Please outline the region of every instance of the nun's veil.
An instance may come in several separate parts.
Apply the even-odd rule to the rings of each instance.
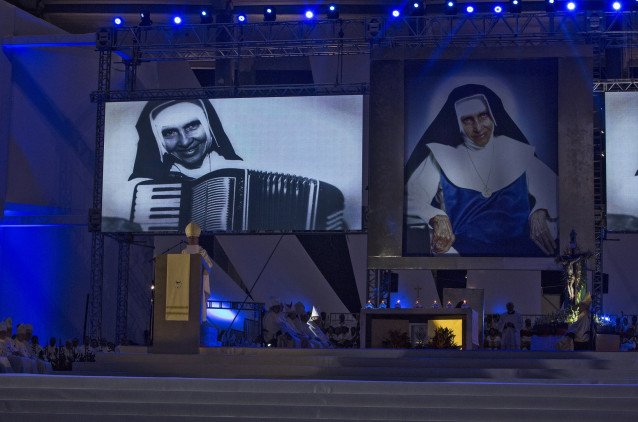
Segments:
[[[137,178],[165,179],[169,177],[170,170],[176,159],[171,155],[165,152],[162,157],[152,128],[150,114],[159,107],[165,107],[182,102],[188,102],[204,108],[205,113],[208,117],[211,134],[213,138],[212,151],[216,151],[219,155],[228,160],[243,160],[235,152],[233,147],[221,124],[220,120],[210,101],[206,100],[181,100],[159,101],[149,101],[143,109],[136,125],[139,138],[136,157],[132,174],[130,175],[129,180]]]
[[[428,143],[438,143],[455,147],[463,143],[463,139],[456,114],[455,103],[459,100],[477,95],[482,95],[487,99],[494,121],[498,123],[494,128],[494,136],[504,135],[521,142],[529,144],[527,139],[505,110],[501,99],[490,89],[482,85],[470,84],[457,87],[450,93],[447,100],[439,113],[424,133],[414,149],[405,166],[405,182],[409,178],[419,165],[426,159],[430,152]]]

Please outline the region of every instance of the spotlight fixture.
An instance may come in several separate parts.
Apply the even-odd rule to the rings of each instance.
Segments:
[[[545,11],[549,13],[551,13],[555,12],[555,0],[545,0]]]
[[[236,18],[238,23],[243,23],[247,22],[247,18],[246,14],[242,13],[239,13]]]
[[[449,0],[446,2],[445,13],[447,15],[455,15],[457,12],[457,8],[456,1],[454,0]]]
[[[140,12],[140,21],[139,26],[148,26],[152,25],[152,22],[150,16],[150,12],[148,11],[144,11]]]
[[[173,17],[172,21],[175,25],[179,25],[182,24],[182,17],[177,15]]]
[[[621,1],[613,1],[612,5],[612,9],[615,11],[620,11],[622,9],[622,5]]]
[[[423,16],[425,13],[425,6],[424,2],[420,1],[413,0],[411,3],[410,10],[410,15],[413,16]]]
[[[122,26],[124,22],[122,18],[120,17],[115,17],[113,20],[113,24],[116,26]]]
[[[503,7],[500,5],[498,4],[493,7],[494,14],[501,14],[503,11]]]
[[[306,12],[304,14],[307,19],[313,19],[315,16],[314,11],[310,10],[306,10]]]
[[[267,22],[271,22],[276,21],[276,16],[277,16],[275,7],[271,6],[266,6],[264,9],[264,14],[263,12],[264,17],[263,20]]]
[[[332,3],[328,5],[327,18],[328,19],[339,19],[339,10],[336,4]]]
[[[517,14],[522,12],[522,0],[510,0],[509,7],[509,12],[512,13]]]
[[[392,9],[391,15],[393,18],[397,18],[400,17],[400,13],[401,14],[399,10],[398,9],[394,9],[393,11]]]
[[[213,16],[208,10],[204,9],[202,11],[201,9],[200,16],[201,24],[212,24],[213,22]]]
[[[572,11],[576,10],[576,2],[572,1],[568,1],[566,5],[566,9],[571,12]]]

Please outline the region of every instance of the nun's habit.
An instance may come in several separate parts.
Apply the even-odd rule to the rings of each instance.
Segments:
[[[492,91],[483,85],[463,85],[452,90],[442,109],[423,135],[406,164],[405,173],[407,200],[407,224],[427,224],[434,215],[446,215],[450,220],[456,240],[449,252],[463,255],[522,256],[543,256],[543,252],[529,237],[529,215],[539,209],[546,209],[550,218],[556,218],[556,175],[534,155],[534,149],[503,107],[502,100]],[[459,104],[470,99],[478,99],[483,102],[493,121],[493,131],[489,142],[483,147],[477,145],[465,135],[458,112]]]

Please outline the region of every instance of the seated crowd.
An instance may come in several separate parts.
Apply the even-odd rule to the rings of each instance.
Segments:
[[[298,302],[294,305],[290,304],[283,304],[273,296],[266,305],[266,312],[262,321],[264,343],[270,347],[305,348],[313,348],[358,347],[358,328],[346,326],[344,314],[337,326],[330,326],[324,311],[320,315],[314,306],[310,315],[302,302]]]
[[[0,322],[0,373],[45,373],[50,370],[71,370],[72,362],[90,362],[95,361],[95,354],[99,352],[103,353],[114,352],[116,347],[104,338],[99,343],[97,339],[90,340],[87,336],[81,346],[77,337],[72,340],[66,340],[63,347],[61,340],[59,347],[57,337],[51,337],[47,345],[41,345],[37,336],[33,334],[33,327],[29,324],[20,324],[15,328],[17,333],[13,334],[13,326],[11,317]]]
[[[620,351],[638,351],[638,316],[634,315],[630,317],[626,316],[616,318],[616,321],[612,328],[613,333],[620,336]],[[484,349],[489,350],[519,350],[517,348],[503,346],[503,330],[504,326],[501,314],[487,314],[485,318],[484,327]],[[539,335],[530,318],[526,318],[520,329],[520,350],[531,350],[531,341],[533,335]],[[566,334],[569,335],[569,326]],[[589,348],[593,347],[590,343]],[[590,330],[593,332],[599,330]],[[558,334],[558,331],[553,334]]]

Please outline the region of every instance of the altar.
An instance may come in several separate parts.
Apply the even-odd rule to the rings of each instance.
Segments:
[[[478,314],[475,310],[468,308],[387,308],[385,309],[362,309],[360,316],[360,324],[361,348],[383,348],[383,342],[389,335],[391,331],[407,333],[411,340],[412,347],[415,347],[415,343],[431,337],[434,328],[443,326],[451,329],[456,336],[456,343],[460,345],[463,351],[478,348],[480,344]]]

